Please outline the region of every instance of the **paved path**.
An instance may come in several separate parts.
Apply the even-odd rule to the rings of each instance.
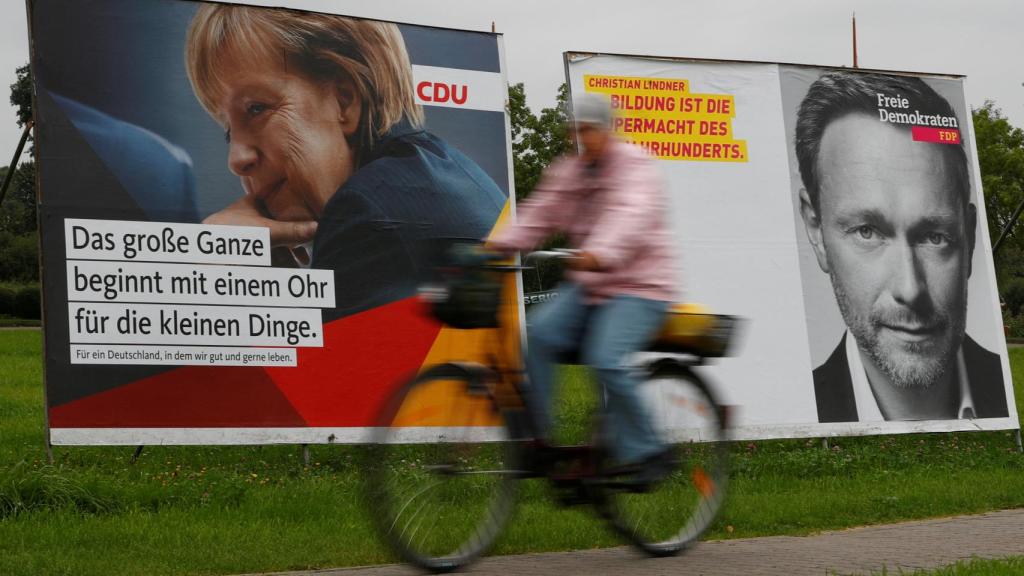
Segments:
[[[683,556],[661,559],[643,558],[628,548],[485,558],[467,571],[474,576],[515,574],[571,576],[576,574],[641,576],[668,575],[708,576],[749,574],[789,576],[869,573],[887,567],[890,574],[899,574],[898,569],[909,570],[940,567],[973,557],[993,558],[1024,554],[1024,508],[976,515],[857,528],[804,537],[771,537],[702,542]],[[405,566],[390,565],[377,567],[281,573],[277,576],[407,576],[417,572]]]

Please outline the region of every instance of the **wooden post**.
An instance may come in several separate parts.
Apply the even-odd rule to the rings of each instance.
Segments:
[[[309,466],[311,459],[310,451],[308,444],[302,444],[302,448],[303,460],[305,466]]]
[[[22,153],[25,144],[33,126],[33,121],[29,120],[26,124],[22,135],[13,157],[2,185],[0,185],[0,205],[3,201],[8,187],[13,178],[15,172],[17,168],[18,160]]]
[[[856,19],[854,11],[852,18],[852,22],[853,64],[853,68],[858,68],[857,36]]]
[[[999,249],[1017,221],[1024,207],[1024,200],[1022,200],[1015,209],[1009,220],[1007,222],[996,241],[992,246],[992,253],[994,257],[997,254]]]

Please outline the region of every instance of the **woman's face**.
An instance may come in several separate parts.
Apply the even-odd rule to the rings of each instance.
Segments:
[[[274,219],[289,221],[319,219],[326,203],[351,174],[354,166],[353,155],[346,137],[354,132],[358,124],[359,100],[351,95],[355,91],[316,83],[302,76],[288,72],[279,66],[260,67],[236,57],[231,64],[225,64],[220,78],[225,89],[217,107],[219,119],[225,128],[229,147],[228,165],[231,171],[239,176],[246,193],[257,197]]]

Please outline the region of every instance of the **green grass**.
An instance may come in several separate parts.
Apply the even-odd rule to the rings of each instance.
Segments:
[[[55,448],[56,463],[46,464],[43,436],[40,336],[38,331],[1,331],[0,336],[0,575],[222,574],[360,565],[393,561],[373,533],[359,489],[360,447],[311,446],[313,465],[304,467],[298,446],[234,447],[147,447],[137,463],[131,464],[131,447]],[[828,451],[816,439],[741,443],[733,447],[733,477],[726,507],[708,537],[729,538],[776,534],[806,534],[828,529],[1024,506],[1024,456],[1017,454],[1012,434],[1004,432],[833,439]],[[497,546],[497,553],[594,548],[623,543],[586,509],[560,509],[552,502],[545,484],[527,480],[516,516]],[[593,397],[581,370],[567,371],[562,439],[580,440]],[[1024,348],[1010,350],[1020,412],[1024,377]]]
[[[958,562],[953,565],[933,570],[896,571],[886,570],[873,572],[872,576],[999,576],[1024,574],[1024,555],[1001,559],[976,559]]]

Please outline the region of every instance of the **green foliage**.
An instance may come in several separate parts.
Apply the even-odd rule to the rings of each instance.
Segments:
[[[32,320],[0,317],[0,328],[15,327],[21,328],[24,327],[33,327],[37,328],[41,326],[41,320]]]
[[[0,231],[0,282],[11,282],[20,283],[37,282],[39,278],[38,255],[38,238],[35,232],[17,235],[4,231]]]
[[[1016,315],[1011,315],[1006,311],[1004,309],[1003,320],[1007,336],[1015,338],[1024,338],[1024,315],[1020,314]]]
[[[24,285],[17,291],[14,301],[14,316],[19,318],[28,319],[41,319],[41,305],[40,288],[38,284]]]
[[[871,572],[871,576],[999,576],[1024,574],[1024,556],[1014,556],[999,559],[975,558],[959,561],[952,565],[933,570],[919,569],[911,572],[900,569],[892,571],[886,569]]]
[[[34,232],[37,228],[37,208],[35,184],[35,167],[34,162],[28,161],[20,164],[16,170],[0,208],[0,232],[5,232],[17,235],[24,235]],[[5,173],[9,167],[2,168]]]
[[[14,316],[14,305],[18,287],[16,285],[4,284],[0,284],[0,317],[9,316]]]
[[[1012,125],[993,101],[987,101],[984,106],[973,111],[973,120],[991,242],[995,242],[1010,219],[1015,208],[1024,198],[1024,131]],[[995,257],[995,264],[1000,285],[1004,287],[1011,278],[1024,275],[1024,233],[1019,222],[1007,238]]]
[[[32,102],[33,84],[29,63],[16,69],[16,81],[10,87],[11,92],[10,99],[11,105],[16,109],[17,117],[17,123],[19,127],[24,127],[33,116]]]
[[[570,146],[566,129],[566,108],[569,94],[567,84],[560,85],[555,107],[541,109],[540,115],[536,115],[527,107],[524,83],[509,85],[509,108],[513,147],[513,163],[517,201],[526,198],[537,185],[544,170],[558,156],[568,151]],[[563,265],[555,260],[541,263],[534,263],[535,269],[523,272],[524,293],[553,289],[561,277]],[[565,236],[558,235],[550,239],[539,248],[545,249],[567,246]]]
[[[525,86],[521,83],[509,85],[509,109],[513,146],[513,164],[517,199],[525,198],[536,186],[543,171],[553,159],[568,149],[565,108],[568,97],[568,87],[563,83],[559,89],[556,107],[542,109],[540,115],[534,115],[526,103]]]
[[[1006,283],[1003,292],[1005,301],[1009,314],[1013,316],[1019,315],[1024,304],[1024,278],[1016,277]]]
[[[298,446],[147,446],[136,464],[129,463],[133,447],[55,447],[56,464],[44,463],[41,334],[37,331],[0,331],[0,572],[5,575],[65,574],[114,576],[120,574],[234,574],[364,565],[394,561],[378,542],[359,492],[361,449],[353,446],[311,446],[312,464],[304,467]],[[709,538],[732,538],[774,534],[802,534],[867,524],[1024,506],[1024,462],[1008,431],[833,439],[828,451],[816,440],[785,440],[736,443],[732,451],[734,470],[725,511],[710,531]],[[588,509],[557,509],[544,482],[524,480],[518,513],[497,546],[497,553],[519,553],[622,545]],[[597,396],[585,369],[570,367],[563,370],[558,438],[570,442],[584,442]],[[1019,399],[1024,397],[1024,349],[1010,350]]]
[[[25,284],[7,283],[0,283],[0,319],[8,319],[12,318],[28,320],[39,320],[41,316],[40,311],[40,288],[38,283]],[[19,326],[20,323],[13,323]]]
[[[37,227],[37,210],[34,162],[28,161],[17,165],[0,207],[0,281],[30,282],[38,280],[38,244],[35,234]],[[16,108],[18,125],[23,127],[32,117],[32,80],[28,64],[16,69],[16,82],[11,85],[10,103]],[[10,167],[2,167],[0,171],[0,183],[5,179]]]
[[[4,471],[0,469],[0,520],[33,511],[44,510],[55,511],[69,509],[88,514],[99,514],[117,511],[122,503],[108,487],[96,482],[85,482],[74,476],[65,474],[54,467],[48,466],[32,469],[23,461]]]

